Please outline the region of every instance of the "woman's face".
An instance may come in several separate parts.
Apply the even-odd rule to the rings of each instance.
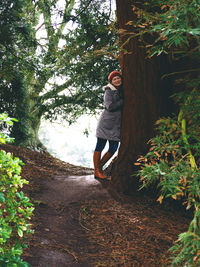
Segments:
[[[114,76],[112,80],[112,84],[117,87],[118,87],[122,84],[122,80],[120,76]]]

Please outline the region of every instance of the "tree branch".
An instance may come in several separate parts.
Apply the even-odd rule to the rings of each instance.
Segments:
[[[40,116],[44,115],[45,113],[53,110],[58,107],[62,106],[66,104],[73,104],[74,102],[74,97],[72,96],[59,95],[61,96],[57,96],[56,100],[53,103],[49,104],[45,104],[40,106]]]
[[[193,72],[200,71],[200,68],[196,68],[198,69],[192,69],[181,71],[174,72],[172,73],[166,74],[161,77],[161,79],[163,79],[170,76],[178,74],[181,74],[189,72]]]
[[[63,84],[61,85],[56,85],[53,90],[49,91],[45,94],[41,96],[39,102],[44,102],[44,101],[54,97],[58,95],[57,94],[63,91],[68,87],[72,85],[73,81],[71,79],[69,80]]]

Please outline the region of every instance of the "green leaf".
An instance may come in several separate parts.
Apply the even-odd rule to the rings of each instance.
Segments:
[[[0,202],[5,203],[5,200],[4,193],[0,193]]]
[[[22,229],[18,229],[18,235],[21,237],[23,237],[23,230]]]

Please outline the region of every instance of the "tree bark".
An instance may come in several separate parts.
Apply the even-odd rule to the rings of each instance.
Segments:
[[[120,52],[120,63],[124,81],[124,104],[122,120],[121,139],[121,143],[118,156],[114,168],[112,175],[112,184],[118,192],[131,193],[138,188],[138,179],[136,176],[132,176],[137,167],[134,164],[138,157],[140,155],[145,153],[147,149],[147,141],[153,136],[154,128],[154,124],[161,114],[166,112],[168,109],[165,99],[169,92],[166,92],[165,88],[168,82],[169,81],[161,82],[161,75],[167,71],[168,66],[167,57],[156,57],[148,59],[144,49],[139,41],[135,38],[129,41],[125,48],[128,53]],[[118,24],[119,29],[127,29],[130,31],[134,31],[131,27],[126,25],[127,21],[134,21],[134,16],[131,8],[135,1],[125,0],[116,0]],[[121,37],[121,43],[125,42],[126,38]]]
[[[42,144],[39,138],[38,134],[41,122],[42,114],[37,104],[38,102],[38,95],[36,95],[34,87],[26,87],[22,83],[22,86],[18,88],[19,94],[18,98],[16,100],[15,104],[15,108],[10,112],[10,116],[18,119],[18,122],[15,122],[11,130],[11,137],[13,137],[15,141],[14,144],[20,146],[26,147],[31,149],[40,151],[45,152],[47,151],[46,147]],[[34,93],[35,95],[37,97],[34,97]]]
[[[12,129],[11,136],[13,136],[15,140],[14,144],[20,146],[43,152],[46,152],[47,150],[46,148],[41,142],[38,135],[39,130],[41,121],[41,118],[40,118],[36,116],[32,116],[31,120],[26,120],[26,118],[25,117],[17,122],[18,123],[14,123],[14,125]]]

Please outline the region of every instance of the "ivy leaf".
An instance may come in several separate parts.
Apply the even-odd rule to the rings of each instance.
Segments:
[[[5,203],[5,200],[4,193],[0,193],[0,202]]]

